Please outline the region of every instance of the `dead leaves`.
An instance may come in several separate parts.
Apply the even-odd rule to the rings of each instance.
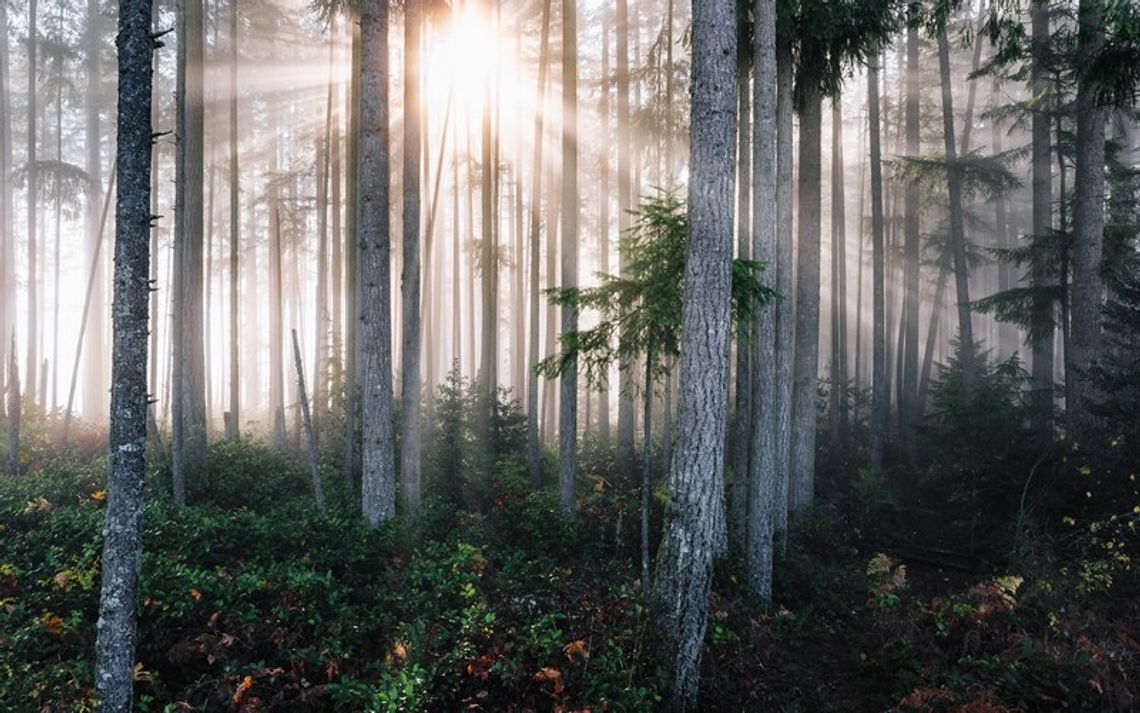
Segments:
[[[585,661],[589,658],[590,654],[587,644],[584,640],[576,640],[563,647],[563,653],[566,657],[568,662],[573,664],[576,658],[581,661]]]

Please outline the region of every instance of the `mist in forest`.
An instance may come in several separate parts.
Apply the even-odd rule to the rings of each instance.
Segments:
[[[44,680],[0,687],[0,707],[19,709],[30,701],[124,711],[142,701],[240,709],[443,710],[467,707],[694,709],[828,708],[793,683],[821,645],[780,623],[787,616],[850,632],[916,668],[910,679],[856,665],[828,705],[856,709],[1083,704],[1114,711],[1136,706],[1136,553],[1140,272],[1140,8],[1111,0],[1030,1],[502,0],[0,0],[0,480],[1,529],[19,533],[0,557],[0,602],[9,607],[0,642],[39,625],[78,663],[67,685],[50,678],[42,651],[24,648],[1,661]],[[145,568],[165,571],[187,539],[168,535],[191,512],[237,529],[231,507],[349,541],[344,556],[381,563],[412,599],[450,588],[426,568],[547,591],[509,566],[565,548],[564,586],[525,616],[487,593],[482,633],[455,643],[425,632],[470,630],[470,620],[432,621],[368,598],[386,628],[341,641],[339,623],[304,635],[331,644],[303,665],[281,653],[296,630],[242,630],[275,644],[245,661],[230,649],[238,623],[209,618],[198,663],[147,604],[165,598]],[[1004,684],[933,652],[965,632],[964,655],[1011,659],[995,642],[1018,629],[1041,661],[1081,680],[1081,693],[1042,688],[1057,672]],[[19,563],[65,508],[93,508],[102,544],[55,573]],[[558,627],[546,650],[496,622],[542,620],[547,607]],[[368,583],[341,576],[334,557],[325,568],[344,592],[288,594],[313,603],[363,596]],[[35,588],[51,582],[91,594],[71,609]],[[305,540],[280,556],[298,568],[325,555]],[[1030,639],[1045,630],[1090,643],[1078,653]],[[203,575],[190,588],[195,603],[228,587]],[[1057,611],[1092,612],[1108,623],[1094,631]],[[226,679],[210,695],[187,684],[196,665],[203,680]],[[584,615],[597,612],[637,605],[606,625]],[[976,607],[968,623],[936,593]],[[1100,655],[1115,645],[1129,663],[1110,668]],[[633,672],[624,688],[605,666]],[[571,601],[565,586],[595,593]]]

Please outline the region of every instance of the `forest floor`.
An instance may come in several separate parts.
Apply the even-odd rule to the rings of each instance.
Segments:
[[[655,653],[650,612],[638,587],[636,491],[617,477],[584,477],[577,523],[562,522],[552,492],[531,493],[517,456],[506,457],[464,483],[460,502],[432,502],[415,521],[402,519],[373,531],[363,526],[329,468],[334,514],[320,516],[311,508],[301,461],[249,440],[212,446],[210,481],[191,506],[177,511],[166,497],[162,465],[156,465],[146,513],[136,680],[138,710],[361,710],[616,711],[656,709],[666,689]],[[1136,576],[1100,538],[1095,546],[1017,560],[961,546],[972,529],[929,503],[893,503],[876,495],[885,484],[856,486],[857,498],[826,500],[795,523],[777,568],[773,603],[766,607],[750,596],[733,561],[719,568],[711,603],[702,685],[702,708],[712,711],[827,711],[944,710],[973,711],[1135,710],[1140,703],[1140,606]],[[90,709],[106,465],[95,441],[86,454],[59,455],[46,442],[29,456],[24,476],[0,481],[0,710],[79,711]],[[1135,517],[1113,530],[1134,537]],[[655,500],[653,542],[660,528],[660,498]]]

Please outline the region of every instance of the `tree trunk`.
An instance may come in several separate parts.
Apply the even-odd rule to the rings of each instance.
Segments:
[[[87,188],[85,211],[85,238],[88,261],[91,261],[100,232],[100,217],[102,200],[101,143],[99,103],[101,95],[101,74],[100,61],[102,20],[99,0],[88,0],[85,59],[86,79],[85,108],[85,129]],[[100,260],[95,269],[93,290],[99,299],[93,300],[90,320],[94,328],[86,331],[84,394],[84,409],[88,419],[94,421],[102,418],[107,411],[107,395],[104,331],[105,319],[104,305],[106,292],[103,264]]]
[[[7,390],[8,446],[8,459],[6,465],[6,473],[13,478],[19,474],[19,442],[22,411],[20,390],[19,367],[16,351],[16,344],[15,331],[13,327],[8,356]]]
[[[641,475],[640,510],[640,554],[641,592],[646,593],[650,592],[649,517],[651,491],[652,411],[653,391],[651,387],[653,350],[651,346],[647,349],[644,373],[646,387],[643,396],[643,433]]]
[[[176,152],[175,261],[173,289],[177,307],[174,312],[173,413],[173,478],[175,503],[180,506],[185,504],[187,483],[204,477],[206,462],[205,362],[203,346],[203,146],[204,138],[203,59],[204,45],[202,0],[186,0],[179,5],[178,80],[178,123]]]
[[[774,511],[775,542],[781,550],[785,549],[791,475],[791,433],[793,413],[793,393],[796,329],[793,295],[793,203],[792,186],[793,176],[793,57],[791,43],[777,40],[776,157],[776,289],[785,299],[775,304],[777,388],[774,393],[776,416]]]
[[[800,154],[799,184],[798,265],[796,276],[796,317],[793,410],[793,425],[791,439],[791,481],[789,506],[794,513],[809,508],[814,503],[814,478],[816,427],[816,399],[819,347],[818,343],[820,294],[819,273],[820,262],[821,124],[821,95],[818,85],[813,85],[810,81],[804,89],[800,118],[799,150]]]
[[[359,279],[361,287],[361,309],[360,316],[362,423],[362,512],[367,523],[373,527],[394,517],[396,484],[394,454],[390,290],[388,98],[388,0],[363,0],[360,5],[362,78],[360,102],[360,160],[357,196],[360,204],[359,223]]]
[[[763,311],[753,329],[751,373],[753,396],[750,405],[749,457],[750,487],[739,495],[747,497],[746,562],[748,584],[764,601],[771,598],[774,540],[777,524],[777,510],[784,507],[777,497],[777,486],[780,479],[780,449],[788,444],[779,440],[780,399],[779,368],[780,340],[777,307]],[[780,261],[777,227],[777,85],[776,0],[757,0],[753,3],[754,43],[752,58],[754,73],[753,103],[755,115],[751,161],[753,168],[752,254],[754,259],[768,264],[767,281],[778,287],[783,266]]]
[[[733,207],[734,199],[736,14],[733,0],[712,0],[694,4],[692,25],[691,150],[681,354],[677,444],[670,470],[670,494],[665,531],[661,545],[656,586],[660,630],[665,646],[663,658],[670,667],[675,708],[684,709],[695,706],[699,682],[700,658],[704,642],[713,559],[725,549],[723,479],[730,320]]]
[[[229,386],[229,418],[227,422],[226,438],[237,438],[240,433],[240,361],[239,336],[241,329],[239,317],[240,223],[239,217],[240,185],[238,131],[238,54],[237,39],[238,25],[237,0],[230,0],[229,31],[230,56],[229,77],[230,96],[228,100],[229,126],[229,294],[229,357],[230,363]]]
[[[32,406],[36,405],[36,392],[39,336],[38,313],[37,224],[38,220],[37,203],[38,176],[36,151],[37,147],[37,71],[38,27],[37,0],[28,0],[28,19],[29,27],[27,49],[28,74],[27,93],[27,194],[27,221],[26,225],[27,243],[27,319],[26,394]]]
[[[609,47],[610,27],[610,15],[607,11],[603,15],[602,44],[602,80],[599,110],[600,127],[599,147],[601,164],[599,201],[600,205],[599,228],[599,272],[610,275],[610,200],[610,110],[610,88],[611,76]],[[610,397],[607,379],[599,387],[598,430],[602,442],[608,444],[610,440]]]
[[[403,139],[403,220],[402,311],[401,424],[400,473],[403,501],[410,513],[418,510],[421,498],[420,470],[421,452],[420,433],[421,391],[421,358],[420,233],[421,217],[420,174],[421,144],[419,108],[420,37],[422,18],[421,0],[405,0],[404,104]]]
[[[142,551],[142,518],[144,499],[147,392],[147,346],[149,285],[150,179],[152,140],[151,111],[152,8],[150,0],[119,0],[118,67],[117,185],[116,226],[110,450],[106,525],[102,557],[102,579],[96,645],[95,688],[102,712],[126,713],[132,709],[138,582]]]
[[[528,364],[532,367],[539,362],[540,320],[540,232],[541,224],[545,89],[549,60],[549,45],[551,0],[544,0],[543,7],[540,54],[534,123],[534,134],[529,216],[529,325]],[[527,408],[527,466],[532,487],[536,489],[541,486],[541,467],[538,422],[539,418],[538,391],[539,387],[537,375],[531,367],[528,371]]]
[[[1094,436],[1094,419],[1089,407],[1095,400],[1088,370],[1100,360],[1101,312],[1104,289],[1102,261],[1104,222],[1106,110],[1098,105],[1096,78],[1081,76],[1078,81],[1076,104],[1077,109],[1072,252],[1072,282],[1070,298],[1070,332],[1069,349],[1066,354],[1066,382],[1072,385],[1070,391],[1072,400],[1067,403],[1069,423],[1077,440]],[[1103,3],[1093,0],[1080,0],[1078,15],[1078,63],[1087,72],[1097,61],[1105,43]]]
[[[921,255],[920,230],[920,193],[917,179],[906,182],[904,198],[904,279],[903,314],[905,329],[902,360],[901,397],[898,404],[900,440],[906,444],[910,444],[910,429],[913,424],[917,393]],[[906,152],[908,156],[917,156],[920,152],[920,108],[921,96],[918,41],[918,29],[912,27],[907,29],[906,50],[907,61],[905,114]]]
[[[879,55],[877,46],[874,51],[868,53],[868,91],[872,226],[873,316],[872,399],[870,429],[870,467],[872,471],[881,471],[883,464],[883,451],[887,421],[888,397],[886,378],[885,269],[883,195],[881,149]]]
[[[942,117],[949,202],[950,234],[956,290],[960,342],[962,347],[961,362],[966,386],[971,384],[974,370],[973,357],[973,336],[969,290],[969,272],[964,227],[961,181],[955,144],[954,121],[948,40],[944,29],[938,34],[938,46],[941,90],[942,96]]]
[[[616,19],[615,23],[616,49],[617,135],[618,228],[619,236],[624,235],[631,225],[629,212],[633,207],[631,172],[631,149],[632,137],[630,115],[630,75],[629,42],[630,30],[628,0],[616,0]],[[618,442],[617,447],[618,463],[628,469],[633,464],[635,422],[634,407],[631,392],[631,369],[629,363],[620,364],[619,373]],[[620,272],[624,275],[626,271],[625,262],[619,252]]]
[[[845,439],[847,420],[847,359],[846,332],[847,328],[846,311],[846,243],[843,141],[843,121],[841,100],[837,97],[832,100],[831,234],[831,288],[830,292],[831,326],[831,406],[832,428],[842,443]]]
[[[10,363],[15,355],[15,345],[9,343],[9,337],[13,337],[16,320],[17,290],[16,273],[16,240],[13,228],[13,203],[11,173],[13,168],[11,124],[12,114],[10,91],[10,58],[8,32],[0,32],[0,346],[0,364]],[[8,28],[8,5],[0,2],[0,27]],[[11,353],[7,352],[8,347],[12,349]]]
[[[307,437],[307,453],[315,504],[319,512],[323,514],[326,510],[326,506],[321,481],[317,455],[317,443],[305,385],[302,358],[296,330],[291,331],[299,401]]]
[[[747,552],[747,530],[752,471],[749,465],[749,453],[752,424],[753,381],[751,368],[752,358],[757,352],[752,345],[752,333],[760,325],[740,324],[736,326],[735,415],[731,464],[733,479],[729,531],[733,551],[743,554]],[[737,185],[736,209],[737,256],[745,261],[752,257],[752,219],[751,214],[752,194],[752,123],[751,68],[748,63],[746,50],[749,37],[743,30],[746,26],[741,17],[739,21],[737,72],[738,115],[736,159]],[[739,4],[738,8],[742,13],[746,7]]]
[[[563,57],[562,188],[562,218],[561,289],[576,289],[578,285],[578,227],[579,205],[578,175],[577,66],[577,12],[575,0],[562,0]],[[559,454],[560,505],[565,516],[573,518],[575,507],[577,424],[577,360],[573,355],[563,367],[560,384]],[[577,309],[572,305],[563,305],[561,309],[561,334],[567,334],[578,331]]]

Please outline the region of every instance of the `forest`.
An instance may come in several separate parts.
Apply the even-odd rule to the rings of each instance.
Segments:
[[[0,0],[0,711],[944,711],[998,713],[1140,710],[1140,2],[1129,0]]]

